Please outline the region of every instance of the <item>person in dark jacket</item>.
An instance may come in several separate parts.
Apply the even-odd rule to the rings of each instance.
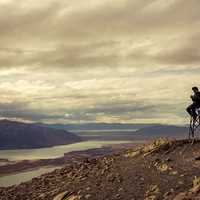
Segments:
[[[193,103],[187,107],[186,111],[191,115],[189,116],[192,116],[195,121],[197,117],[197,114],[196,109],[199,108],[200,108],[200,92],[198,88],[197,87],[193,87],[192,89],[194,93],[195,94],[191,95],[191,100],[192,98]]]

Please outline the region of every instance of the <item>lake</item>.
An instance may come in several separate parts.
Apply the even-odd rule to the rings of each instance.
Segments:
[[[30,171],[23,172],[11,175],[0,177],[0,187],[7,187],[13,185],[20,184],[20,183],[28,181],[35,177],[42,175],[42,174],[50,172],[56,169],[62,168],[60,167],[44,167]]]
[[[0,150],[0,158],[5,159],[7,159],[11,161],[27,160],[44,159],[48,159],[61,157],[66,153],[73,151],[88,150],[86,149],[100,148],[106,145],[115,144],[128,143],[132,142],[127,140],[123,141],[102,141],[94,140],[92,141],[86,141],[72,144],[56,146],[52,147],[44,148],[28,149],[10,150]]]
[[[100,148],[107,145],[118,144],[126,143],[130,143],[131,141],[126,140],[122,141],[108,140],[110,141],[99,141],[94,140],[92,141],[86,141],[72,144],[56,146],[48,148],[31,149],[9,150],[0,150],[0,158],[7,159],[11,161],[17,161],[27,159],[25,160],[46,159],[61,157],[66,153],[73,151],[88,150],[86,149]],[[9,186],[23,182],[28,181],[35,177],[39,176],[42,174],[52,171],[57,168],[61,168],[59,167],[55,167],[51,166],[53,167],[42,167],[38,169],[39,168],[30,171],[22,172],[11,175],[4,176],[0,177],[0,187],[5,187]]]

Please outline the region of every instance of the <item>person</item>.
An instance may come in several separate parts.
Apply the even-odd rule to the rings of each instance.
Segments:
[[[197,114],[196,109],[199,108],[200,108],[200,92],[198,88],[199,87],[192,87],[192,89],[194,93],[194,94],[190,96],[193,102],[192,104],[188,106],[186,110],[195,121],[197,117]]]

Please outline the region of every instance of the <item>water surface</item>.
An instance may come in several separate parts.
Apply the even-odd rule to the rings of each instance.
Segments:
[[[28,159],[26,160],[43,159],[47,159],[60,157],[64,155],[64,153],[70,152],[73,151],[85,150],[95,148],[100,148],[106,145],[117,144],[126,143],[130,143],[130,141],[97,141],[93,140],[95,141],[88,141],[77,143],[46,148],[33,149],[13,150],[0,150],[0,158],[4,158],[13,161],[21,160]],[[17,173],[13,175],[9,175],[0,177],[0,187],[5,187],[10,186],[16,184],[20,184],[21,182],[25,182],[30,180],[35,177],[40,176],[40,175],[54,170],[61,167],[42,167],[40,168],[29,171]]]
[[[45,148],[29,149],[9,150],[0,150],[0,158],[2,158],[7,159],[11,161],[22,160],[27,159],[25,160],[45,159],[49,159],[61,157],[66,153],[73,151],[77,151],[90,149],[95,148],[100,148],[106,145],[114,144],[129,143],[132,141],[97,141],[93,140],[95,141],[86,141],[72,144],[56,146],[52,147]]]
[[[23,182],[29,181],[30,180],[35,177],[42,175],[42,174],[50,172],[56,169],[60,168],[62,167],[44,167],[30,171],[23,172],[11,175],[0,177],[0,187],[6,187],[22,183]]]

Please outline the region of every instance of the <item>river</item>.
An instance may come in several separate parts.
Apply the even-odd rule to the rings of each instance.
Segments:
[[[66,153],[73,151],[88,150],[86,149],[100,148],[106,145],[117,144],[125,143],[129,143],[132,142],[127,140],[123,141],[97,141],[93,140],[95,141],[86,141],[72,144],[56,146],[48,148],[31,149],[9,150],[0,150],[0,158],[5,159],[7,159],[11,161],[27,160],[44,159],[49,159],[54,158],[61,157]],[[35,177],[39,176],[42,174],[52,171],[57,168],[61,168],[60,167],[56,167],[50,166],[48,167],[42,167],[38,169],[39,168],[30,171],[22,172],[10,175],[0,177],[0,187],[5,187],[20,183],[26,181],[28,181]]]

